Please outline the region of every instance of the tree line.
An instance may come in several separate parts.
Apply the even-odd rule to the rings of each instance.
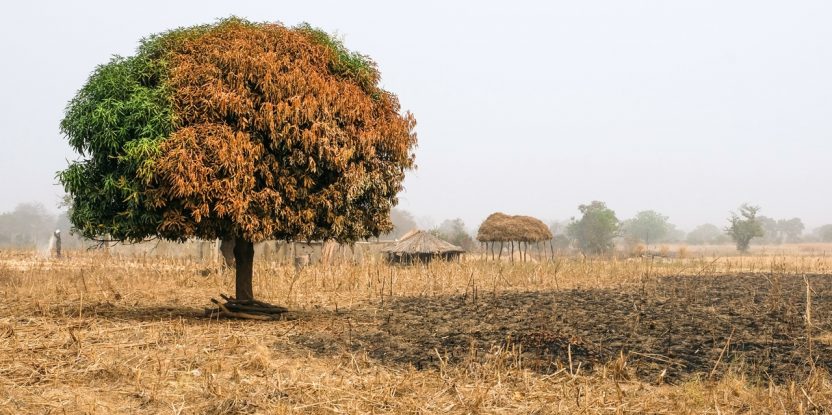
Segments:
[[[560,250],[573,248],[592,255],[611,251],[618,241],[628,247],[637,244],[682,243],[693,245],[719,245],[735,243],[740,251],[746,250],[753,244],[768,245],[808,242],[832,242],[832,224],[823,225],[807,233],[801,218],[776,219],[759,214],[761,208],[745,204],[729,216],[724,227],[709,223],[699,225],[687,233],[677,228],[667,216],[653,210],[640,211],[631,218],[620,220],[614,211],[603,202],[594,201],[578,207],[581,216],[565,221],[554,221],[549,225],[554,237],[553,245]],[[60,229],[64,235],[64,246],[70,248],[82,246],[82,238],[70,235],[71,227],[67,212],[51,213],[40,203],[21,203],[11,211],[0,213],[0,247],[35,248],[47,245],[51,236],[56,229]],[[477,243],[462,218],[445,219],[427,231],[441,239],[470,251],[477,249]],[[416,218],[406,210],[395,208],[389,214],[394,229],[380,239],[399,239],[411,230],[419,227]]]
[[[32,249],[47,247],[53,234],[57,230],[61,230],[63,246],[69,248],[79,247],[82,243],[82,239],[68,235],[72,227],[66,212],[54,213],[48,211],[41,203],[20,203],[13,210],[0,213],[0,247],[6,248],[10,247]]]
[[[631,218],[623,220],[619,219],[614,210],[601,201],[593,201],[578,207],[580,215],[567,221],[553,221],[550,228],[554,236],[553,245],[560,250],[573,248],[588,254],[601,254],[611,252],[618,243],[631,247],[639,244],[682,243],[693,245],[721,245],[733,243],[741,253],[747,251],[752,244],[776,245],[786,243],[817,242],[832,242],[832,224],[822,226],[809,233],[805,233],[806,227],[798,217],[777,219],[760,215],[760,207],[747,204],[741,205],[736,212],[730,212],[723,227],[710,223],[699,225],[687,233],[679,229],[671,222],[669,217],[653,210],[640,211]],[[469,250],[476,249],[476,242],[461,218],[445,220],[429,231],[441,239]],[[411,213],[401,209],[393,209],[390,216],[395,229],[383,237],[390,239],[398,239],[410,230],[417,227],[417,221]]]

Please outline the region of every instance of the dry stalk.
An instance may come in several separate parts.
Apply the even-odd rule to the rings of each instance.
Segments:
[[[732,328],[732,330],[727,340],[725,345],[721,351],[719,356],[714,366],[710,372],[708,376],[708,379],[712,379],[712,378],[724,355],[727,350],[728,349],[734,333],[736,328]]]
[[[808,277],[804,275],[804,280],[806,287],[806,306],[805,311],[807,344],[809,364],[813,371],[815,370],[815,360],[813,357],[813,342],[812,335],[813,337],[812,328],[812,289]]]

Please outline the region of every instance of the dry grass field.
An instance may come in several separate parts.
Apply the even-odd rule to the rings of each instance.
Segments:
[[[832,260],[823,246],[784,252],[758,251],[750,256],[713,257],[706,250],[675,260],[562,259],[545,263],[468,262],[397,268],[380,264],[307,267],[297,273],[294,268],[259,262],[255,271],[255,294],[263,300],[292,308],[285,321],[263,322],[206,318],[203,311],[218,294],[233,292],[233,273],[186,260],[110,257],[96,252],[72,252],[62,260],[38,258],[27,252],[3,251],[0,261],[0,413],[160,413],[183,414],[268,413],[626,413],[796,414],[832,412]]]

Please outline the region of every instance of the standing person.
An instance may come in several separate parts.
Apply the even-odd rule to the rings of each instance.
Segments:
[[[57,258],[61,258],[61,236],[60,229],[59,229],[54,232],[55,244],[55,248],[56,256]]]

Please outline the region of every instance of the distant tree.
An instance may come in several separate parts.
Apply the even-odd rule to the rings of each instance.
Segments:
[[[252,275],[255,242],[266,240],[334,240],[348,243],[391,231],[390,209],[395,206],[405,173],[414,167],[415,118],[401,109],[396,95],[381,88],[378,66],[366,56],[348,50],[338,39],[308,25],[290,28],[278,23],[254,23],[231,17],[214,24],[182,28],[147,37],[132,57],[117,57],[97,68],[67,107],[60,129],[81,157],[58,175],[71,199],[71,222],[84,237],[136,241],[151,237],[180,241],[190,238],[234,240],[237,300],[253,300]]]
[[[405,210],[397,208],[393,208],[390,212],[390,219],[393,225],[393,230],[389,233],[385,235],[385,238],[392,239],[397,239],[404,235],[408,232],[418,227],[417,223],[413,215],[409,212]]]
[[[803,233],[805,226],[801,219],[797,218],[787,219],[782,219],[777,221],[778,232],[785,242],[792,243],[800,242],[800,238]]]
[[[468,251],[472,250],[476,246],[473,237],[468,232],[462,219],[458,218],[456,219],[443,221],[438,228],[431,230],[433,234],[441,239],[453,244],[459,246]]]
[[[614,247],[614,243],[613,239],[618,236],[620,223],[616,216],[614,211],[608,208],[604,202],[594,201],[587,205],[580,205],[579,209],[582,215],[580,219],[571,222],[567,228],[567,234],[576,241],[579,249],[583,252],[591,254],[600,254],[610,252]]]
[[[753,242],[767,244],[781,244],[785,242],[794,243],[800,241],[805,227],[801,219],[797,218],[776,220],[772,218],[760,215],[757,219],[763,230],[764,236],[754,238]]]
[[[0,243],[13,246],[31,248],[41,245],[48,241],[52,233],[55,229],[56,217],[47,211],[43,205],[38,203],[21,203],[15,207],[13,211],[0,214]]]
[[[626,220],[621,225],[622,233],[627,239],[643,242],[646,244],[658,242],[662,241],[671,229],[672,225],[668,221],[668,217],[651,210],[643,211],[637,213],[634,218]]]
[[[657,242],[682,242],[686,239],[687,233],[683,230],[676,227],[677,226],[669,222],[667,232],[664,238]]]
[[[559,250],[565,250],[571,247],[572,240],[565,234],[558,234],[554,236],[552,242],[553,248]]]
[[[815,229],[814,233],[818,238],[822,242],[832,242],[832,224],[827,224]]]
[[[552,243],[553,248],[559,250],[565,250],[571,247],[572,240],[568,234],[568,228],[570,224],[570,221],[563,220],[565,221],[554,221],[550,223],[549,228],[553,236]]]
[[[561,235],[565,235],[570,221],[554,221],[550,223],[549,228],[553,236]]]
[[[720,228],[712,224],[704,224],[697,227],[686,235],[686,242],[693,245],[714,244],[723,243],[730,239],[724,233]]]
[[[761,215],[756,218],[763,231],[763,235],[753,238],[754,243],[767,244],[779,244],[783,242],[777,220],[766,216]]]
[[[741,252],[747,252],[751,240],[756,237],[761,237],[765,234],[763,228],[757,217],[760,208],[757,206],[753,206],[746,204],[742,204],[739,209],[739,213],[732,212],[731,216],[729,220],[730,225],[725,230],[728,235],[733,239],[736,244],[737,249]]]

